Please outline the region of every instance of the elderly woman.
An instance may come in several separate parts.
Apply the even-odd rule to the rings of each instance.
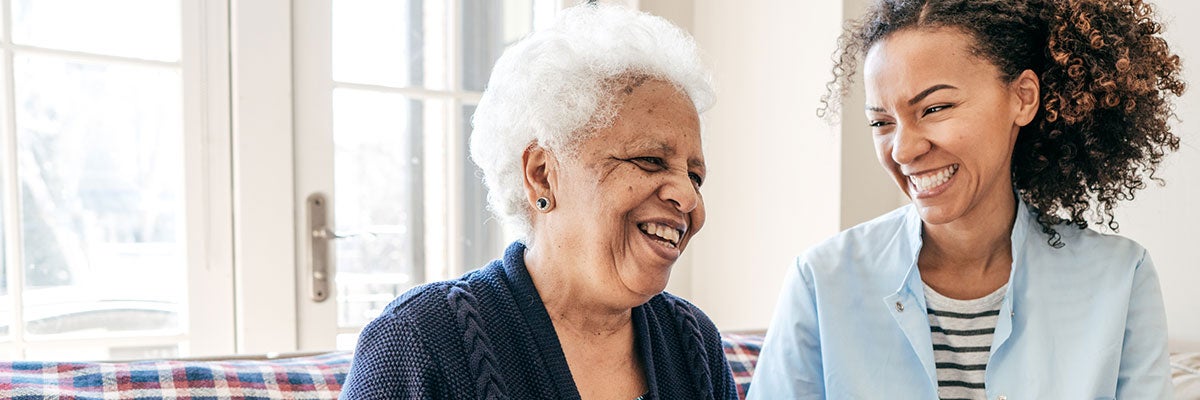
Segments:
[[[845,32],[832,100],[836,103],[861,59],[868,117],[879,161],[912,204],[844,232],[806,252],[790,269],[749,393],[751,399],[852,399],[893,397],[913,399],[1170,399],[1164,306],[1155,268],[1147,251],[1132,240],[1083,228],[1098,219],[1115,228],[1112,211],[1119,200],[1132,199],[1166,154],[1180,145],[1168,126],[1171,98],[1183,92],[1179,58],[1170,52],[1150,6],[1138,0],[881,0]]]
[[[553,28],[536,32],[507,50],[499,60],[475,114],[470,153],[485,175],[491,208],[519,240],[508,247],[503,258],[458,279],[416,287],[395,300],[362,332],[342,398],[565,399],[729,399],[737,396],[714,324],[695,306],[663,291],[674,263],[705,221],[701,188],[705,174],[698,113],[706,109],[714,96],[693,40],[663,19],[620,7],[585,5],[566,10]]]

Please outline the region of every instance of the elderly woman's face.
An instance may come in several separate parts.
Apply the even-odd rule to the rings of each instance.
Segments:
[[[703,200],[699,190],[706,174],[697,112],[688,97],[670,84],[659,80],[632,80],[617,85],[618,114],[612,126],[600,130],[580,144],[577,157],[559,161],[554,214],[556,234],[568,234],[590,267],[584,272],[590,281],[648,296],[658,294],[666,285],[672,265],[705,220]]]

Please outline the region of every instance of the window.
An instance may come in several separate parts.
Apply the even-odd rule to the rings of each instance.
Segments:
[[[201,269],[220,265],[221,251],[205,251],[195,246],[222,235],[222,224],[205,222],[207,188],[222,177],[206,176],[213,154],[200,144],[208,138],[202,82],[214,84],[201,66],[206,62],[199,57],[206,44],[202,24],[221,21],[223,9],[163,0],[126,0],[99,2],[83,0],[13,0],[0,3],[0,51],[4,58],[0,68],[0,122],[2,186],[3,266],[0,270],[0,356],[17,359],[97,359],[163,357],[233,351],[227,336],[210,330],[229,330],[229,320],[196,324],[198,302],[191,297],[225,283],[205,277]]]
[[[12,359],[131,359],[350,348],[359,329],[399,294],[417,284],[454,277],[499,256],[505,243],[498,224],[485,209],[486,192],[467,153],[471,116],[496,59],[506,47],[552,17],[562,6],[558,0],[317,0],[293,2],[251,2],[151,0],[0,0],[0,218],[0,259],[0,357]],[[332,298],[323,302],[312,301],[305,262],[306,243],[305,198],[315,192],[329,199],[335,270]],[[292,97],[293,105],[272,100]]]
[[[336,310],[314,304],[300,287],[301,313],[314,324],[336,326],[337,347],[352,348],[358,331],[398,295],[420,283],[451,278],[499,256],[504,246],[499,225],[486,210],[486,194],[476,168],[467,157],[470,119],[496,59],[508,45],[525,36],[539,23],[546,23],[560,7],[555,1],[513,0],[499,1],[341,0],[329,3],[313,2],[296,3],[295,25],[307,27],[294,40],[296,76],[297,165],[323,165],[310,175],[298,170],[297,189],[300,194],[321,193],[329,197],[338,236],[332,259],[336,269],[333,300]],[[333,345],[335,336],[313,327],[310,338],[301,341],[317,348]]]

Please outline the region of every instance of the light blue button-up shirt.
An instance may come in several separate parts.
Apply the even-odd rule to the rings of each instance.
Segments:
[[[1011,237],[1013,266],[997,323],[985,376],[987,399],[1169,399],[1171,395],[1164,308],[1157,275],[1147,251],[1132,240],[1063,225],[1056,228],[1066,246],[1054,249],[1026,205],[1020,201]],[[922,221],[911,204],[846,231],[808,250],[789,270],[750,388],[748,399],[874,399],[878,398],[937,399],[937,379],[922,280],[916,263],[922,243]]]

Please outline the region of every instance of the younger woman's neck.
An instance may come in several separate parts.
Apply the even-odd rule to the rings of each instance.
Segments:
[[[921,255],[922,267],[942,268],[948,266],[981,272],[985,272],[990,267],[1001,266],[1008,267],[1011,263],[1011,236],[1017,209],[1017,200],[1011,194],[996,201],[980,205],[955,221],[939,225],[924,224]]]

